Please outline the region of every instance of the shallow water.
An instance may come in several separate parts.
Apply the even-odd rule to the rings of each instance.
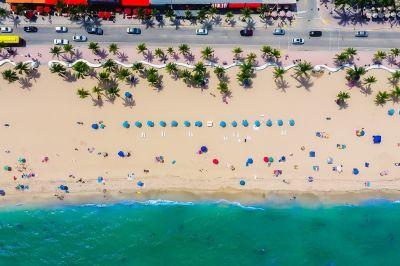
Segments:
[[[145,203],[120,204],[101,206],[76,206],[23,210],[15,210],[5,209],[0,212],[0,265],[182,265],[387,265],[400,264],[400,205],[395,203],[383,203],[358,206],[344,206],[309,208],[294,206],[282,208],[264,207],[251,208],[225,203],[210,203],[180,204],[161,202],[149,202]]]

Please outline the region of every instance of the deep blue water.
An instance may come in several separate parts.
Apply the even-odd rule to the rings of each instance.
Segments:
[[[367,204],[359,206],[337,206],[313,208],[307,208],[295,206],[279,208],[269,207],[246,207],[225,203],[208,203],[182,204],[153,202],[127,204],[51,207],[40,209],[4,209],[0,211],[0,265],[203,265],[364,265],[400,265],[400,205],[396,203]]]

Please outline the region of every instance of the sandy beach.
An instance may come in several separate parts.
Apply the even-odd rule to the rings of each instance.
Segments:
[[[18,82],[10,84],[0,79],[0,166],[0,186],[7,194],[0,198],[0,205],[65,202],[97,202],[102,201],[163,198],[184,200],[225,199],[248,202],[261,201],[282,197],[289,200],[300,198],[318,201],[351,202],[373,197],[386,197],[395,200],[400,194],[400,168],[394,164],[400,162],[399,105],[389,101],[384,107],[373,104],[376,91],[390,89],[387,79],[389,73],[383,70],[368,71],[368,75],[374,75],[379,82],[372,85],[372,95],[365,95],[356,86],[350,89],[346,84],[345,71],[331,74],[327,72],[318,77],[312,75],[308,88],[303,87],[291,76],[292,70],[284,76],[289,85],[283,91],[275,84],[271,67],[256,73],[252,87],[244,90],[236,80],[237,68],[228,70],[232,95],[225,104],[216,88],[218,81],[212,71],[207,89],[189,87],[180,80],[175,81],[163,69],[163,90],[156,90],[140,77],[137,86],[120,85],[121,95],[128,90],[133,94],[134,106],[126,106],[120,97],[113,104],[105,100],[103,106],[94,106],[92,98],[80,99],[75,92],[80,87],[91,89],[96,83],[95,77],[68,83],[42,65],[39,69],[40,75],[29,88],[22,89]],[[348,91],[351,96],[346,109],[340,109],[334,100],[339,91]],[[382,135],[381,144],[373,144],[372,135]],[[105,125],[104,129],[92,129],[91,124],[101,122]],[[120,150],[132,155],[122,158],[117,155]],[[360,138],[355,132],[363,128],[366,134]],[[273,163],[263,162],[265,156],[275,158]],[[193,127],[196,120],[203,121],[203,127]],[[134,127],[134,121],[142,121],[143,128]],[[209,150],[202,154],[197,153],[203,145]],[[397,111],[392,117],[387,114],[391,107]],[[251,124],[246,128],[241,125],[244,118]],[[171,120],[179,121],[177,127],[170,127]],[[132,125],[127,129],[121,125],[126,120]],[[228,127],[220,128],[219,121],[226,121]],[[154,121],[155,127],[145,126],[148,120]],[[183,127],[184,120],[191,121],[191,127]],[[160,119],[168,123],[165,128],[159,126]],[[259,128],[252,126],[257,119],[262,123]],[[60,185],[68,186],[68,193],[59,189]],[[28,185],[29,189],[15,189],[19,185]],[[268,119],[273,121],[273,127],[265,126]],[[234,119],[239,125],[235,128],[230,125]],[[162,156],[163,162],[156,162],[156,156]],[[279,119],[283,119],[283,126],[276,125]],[[289,125],[290,118],[296,121],[294,126]],[[11,171],[4,170],[3,166],[11,166]],[[250,157],[253,164],[245,166]],[[18,163],[21,158],[26,159],[26,163]],[[214,122],[212,127],[207,126],[208,121]],[[315,136],[317,132],[323,133],[322,137]],[[333,171],[333,166],[343,171]],[[310,157],[310,153],[315,152],[315,157]],[[218,165],[212,162],[218,158]],[[360,173],[354,174],[354,167]],[[6,65],[1,70],[11,67]]]

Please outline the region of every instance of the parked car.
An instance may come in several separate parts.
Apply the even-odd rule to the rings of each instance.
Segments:
[[[59,26],[55,27],[56,32],[59,33],[66,33],[68,32],[68,28],[64,26]]]
[[[12,33],[13,31],[14,30],[10,27],[0,27],[0,32],[3,33]]]
[[[101,28],[97,27],[87,27],[86,29],[87,33],[92,34],[99,35],[103,35],[103,30]]]
[[[78,42],[85,42],[87,41],[87,37],[83,35],[74,35],[73,37],[73,41]]]
[[[322,35],[322,31],[310,31],[309,34],[310,37],[321,37]]]
[[[285,30],[280,28],[276,29],[274,29],[273,34],[274,35],[285,35]]]
[[[293,38],[292,40],[292,44],[296,45],[300,45],[304,44],[304,39],[302,38]]]
[[[22,29],[26,32],[29,33],[33,33],[38,31],[38,28],[34,26],[26,26]]]
[[[196,29],[196,35],[208,35],[208,30],[207,29],[199,28],[201,29]]]
[[[53,43],[55,44],[53,45],[64,45],[69,44],[69,41],[66,39],[54,39]]]
[[[358,31],[355,33],[355,37],[368,37],[368,32],[366,31]]]
[[[247,37],[249,36],[253,36],[253,30],[249,29],[243,29],[245,30],[240,30],[240,35],[243,36]]]
[[[128,27],[126,31],[127,31],[128,34],[132,34],[139,35],[141,34],[141,29],[139,28],[132,28]]]

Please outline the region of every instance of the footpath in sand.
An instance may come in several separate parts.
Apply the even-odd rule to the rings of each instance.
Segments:
[[[320,77],[312,77],[306,89],[290,76],[292,72],[286,73],[287,88],[277,89],[270,69],[257,72],[252,87],[247,90],[237,84],[236,77],[237,67],[228,71],[232,96],[225,104],[216,89],[217,81],[212,73],[208,87],[203,90],[187,86],[180,80],[176,81],[163,71],[163,90],[153,90],[143,78],[135,87],[120,85],[121,95],[128,90],[134,95],[134,106],[126,106],[121,98],[112,103],[105,101],[102,107],[94,106],[91,98],[79,99],[75,91],[82,87],[89,89],[96,84],[96,80],[89,78],[70,83],[41,66],[40,75],[29,89],[21,89],[19,83],[11,84],[0,80],[0,166],[0,188],[7,194],[0,198],[0,204],[55,202],[62,198],[66,202],[81,202],[123,199],[165,197],[169,195],[183,195],[192,199],[209,198],[226,198],[240,200],[251,194],[254,200],[265,200],[275,193],[287,193],[290,197],[306,193],[314,195],[349,195],[341,201],[347,201],[353,192],[397,193],[399,186],[400,168],[394,165],[400,161],[399,145],[400,141],[398,105],[390,102],[383,107],[374,105],[373,99],[378,90],[390,88],[387,82],[388,73],[382,70],[371,71],[367,74],[377,76],[378,82],[372,85],[372,95],[365,95],[356,88],[347,89],[344,71],[332,74],[325,73]],[[338,91],[349,91],[348,108],[340,109],[335,102]],[[382,144],[373,144],[372,135],[382,135]],[[92,129],[91,124],[101,122],[105,125],[104,129]],[[363,128],[366,134],[360,138],[355,132]],[[118,151],[130,153],[129,157],[118,157]],[[396,115],[388,116],[387,112],[391,107],[396,110]],[[193,127],[196,120],[203,121],[203,127]],[[209,150],[202,154],[197,153],[203,145]],[[134,127],[135,121],[142,121],[143,128]],[[275,161],[267,164],[263,157],[272,157]],[[241,121],[248,119],[249,127],[242,127]],[[127,129],[121,125],[126,120],[132,125]],[[252,127],[257,119],[262,123],[259,128]],[[68,187],[69,194],[59,189],[61,185]],[[160,119],[168,123],[165,128],[159,126]],[[220,121],[227,121],[226,129],[219,126]],[[148,120],[154,121],[155,127],[145,125]],[[234,119],[240,124],[235,128],[230,125]],[[192,122],[190,128],[183,125],[185,120]],[[265,124],[270,118],[274,124],[270,127]],[[171,128],[172,119],[180,124]],[[207,127],[207,121],[213,121],[213,127]],[[290,118],[296,122],[294,126],[289,125]],[[283,120],[283,126],[276,124],[279,119]],[[315,157],[310,157],[310,153],[315,152]],[[218,165],[212,162],[218,158]],[[12,168],[4,170],[3,165]],[[353,174],[355,167],[359,173]]]

